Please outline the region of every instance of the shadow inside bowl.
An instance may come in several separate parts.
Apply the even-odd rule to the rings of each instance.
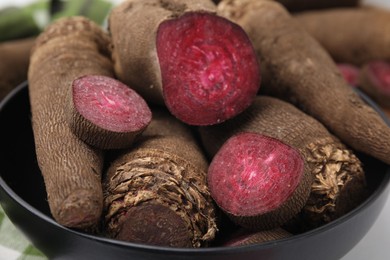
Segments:
[[[32,128],[27,81],[19,86],[1,102],[0,109],[0,203],[11,220],[32,242],[39,249],[51,259],[59,258],[84,259],[102,259],[123,257],[137,259],[255,259],[338,259],[344,255],[358,243],[364,236],[375,221],[384,206],[389,192],[390,172],[388,165],[362,154],[358,154],[364,165],[370,192],[370,196],[359,206],[344,216],[324,226],[293,237],[263,244],[230,248],[216,247],[196,249],[168,248],[128,243],[90,235],[63,227],[57,224],[51,217],[46,197],[43,179],[40,173],[36,158]]]
[[[7,185],[29,204],[43,213],[50,215],[49,207],[45,200],[46,196],[43,180],[39,170],[34,150],[34,143],[33,134],[31,126],[31,120],[29,102],[10,102],[1,109],[0,120],[2,126],[0,129],[0,136],[2,147],[0,150],[1,170],[1,176]],[[26,93],[21,93],[24,97]]]

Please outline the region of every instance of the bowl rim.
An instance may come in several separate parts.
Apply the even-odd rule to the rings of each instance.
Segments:
[[[12,199],[32,214],[53,226],[62,230],[91,240],[123,247],[130,247],[134,250],[146,250],[149,252],[159,253],[180,254],[187,253],[199,255],[213,253],[237,253],[244,250],[245,251],[257,250],[258,248],[267,249],[282,244],[286,244],[295,241],[314,236],[324,231],[333,229],[352,218],[356,217],[358,213],[366,208],[382,194],[390,184],[390,166],[386,165],[386,172],[383,179],[375,190],[363,202],[346,214],[328,223],[314,229],[293,236],[272,241],[265,242],[260,244],[245,245],[230,247],[219,246],[200,248],[179,248],[159,246],[135,243],[123,241],[85,233],[63,226],[56,222],[53,218],[42,212],[28,203],[15,192],[5,181],[0,174],[0,188]],[[4,99],[0,101],[0,113],[4,108],[19,92],[28,87],[28,82],[25,81],[12,90]],[[377,109],[388,125],[390,125],[390,121],[373,101],[363,93],[357,92],[362,96],[365,101]]]

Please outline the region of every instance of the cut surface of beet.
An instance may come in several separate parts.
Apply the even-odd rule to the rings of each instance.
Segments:
[[[390,63],[389,63],[385,61],[373,61],[367,64],[367,65],[369,76],[371,80],[381,93],[386,95],[390,97]]]
[[[298,151],[276,139],[254,133],[240,133],[228,139],[214,157],[210,165],[208,173],[208,184],[212,196],[221,209],[231,214],[238,216],[254,216],[267,213],[276,209],[289,199],[303,177],[304,171],[304,162],[302,157]]]
[[[293,235],[281,228],[275,228],[277,229],[264,230],[256,232],[255,232],[248,230],[244,230],[233,236],[222,245],[225,246],[229,246],[227,247],[255,244],[260,244],[265,242],[272,241],[288,237]]]
[[[341,63],[337,65],[342,75],[349,85],[353,86],[357,86],[359,77],[359,68],[355,66],[350,64]]]
[[[237,25],[224,18],[208,13],[189,12],[176,19],[168,20],[161,23],[158,29],[156,46],[161,72],[164,100],[171,113],[183,122],[193,125],[209,125],[222,122],[240,113],[251,104],[260,86],[259,64],[250,41],[244,31]]]
[[[78,112],[85,118],[96,125],[104,129],[115,132],[128,132],[137,131],[146,127],[151,119],[151,112],[145,101],[133,90],[121,82],[109,77],[97,75],[87,75],[73,81],[73,103]]]

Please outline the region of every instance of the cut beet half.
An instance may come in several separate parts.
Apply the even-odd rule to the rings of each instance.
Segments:
[[[353,86],[357,86],[359,77],[359,68],[351,64],[339,63],[341,64],[337,64],[338,67],[343,77],[349,85]]]
[[[93,146],[103,149],[116,149],[129,147],[137,136],[147,127],[151,120],[152,114],[146,102],[137,93],[121,82],[109,77],[97,75],[87,75],[79,78],[73,81],[72,88],[72,98],[69,123],[72,130],[80,139]]]
[[[305,173],[305,163],[300,153],[295,149],[274,138],[254,133],[240,133],[227,140],[214,157],[210,165],[208,173],[208,183],[211,195],[219,207],[231,217],[234,222],[246,228],[260,229],[277,227],[292,217],[303,208],[308,194],[296,192]]]
[[[240,113],[251,104],[258,91],[260,84],[259,64],[251,42],[242,28],[224,18],[209,13],[189,12],[175,19],[168,20],[161,23],[158,29],[156,46],[161,72],[164,101],[171,113],[183,122],[192,125],[210,125],[222,122]]]

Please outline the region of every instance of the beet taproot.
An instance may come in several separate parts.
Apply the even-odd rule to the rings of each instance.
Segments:
[[[153,110],[153,119],[133,148],[122,152],[110,165],[104,182],[105,192],[105,230],[108,237],[139,243],[173,247],[196,247],[205,246],[214,239],[217,230],[214,205],[206,184],[206,174],[208,163],[199,146],[195,141],[193,134],[188,127],[172,116],[168,111],[158,110]]]
[[[97,226],[100,221],[103,205],[103,197],[101,181],[103,162],[103,155],[101,151],[93,148],[86,144],[73,134],[67,122],[66,109],[68,97],[73,80],[85,75],[96,74],[113,77],[113,66],[110,56],[110,39],[107,33],[100,27],[86,18],[80,17],[73,17],[58,20],[49,26],[45,30],[37,39],[32,51],[28,75],[33,131],[38,164],[44,179],[49,206],[54,219],[59,223],[67,227],[87,229]]]
[[[68,120],[70,127],[75,134],[77,136],[87,143],[95,147],[102,149],[118,149],[130,147],[134,141],[145,129],[150,122],[152,115],[147,103],[133,90],[121,82],[110,77],[99,75],[87,75],[73,80],[72,87],[71,97],[69,101]]]
[[[9,92],[19,84],[26,80],[27,80],[27,76],[31,49],[33,46],[35,41],[35,37],[30,38],[8,41],[0,43],[0,58],[1,56],[0,65],[0,99],[4,98]]]
[[[390,164],[390,128],[372,107],[366,104],[350,86],[344,80],[337,66],[326,50],[309,34],[297,20],[291,16],[283,6],[274,1],[261,0],[257,1],[243,0],[224,0],[218,6],[218,13],[238,23],[248,34],[261,61],[262,79],[262,86],[259,93],[274,96],[289,101],[321,122],[344,143],[357,151],[365,153],[386,163]],[[364,27],[360,27],[358,31],[365,31]],[[365,46],[372,46],[365,41]],[[332,27],[338,27],[340,23]]]
[[[268,218],[263,217],[255,224],[244,223],[243,227],[261,229],[268,227],[274,228],[284,224],[295,217],[298,212],[303,212],[304,220],[310,226],[318,226],[331,221],[347,212],[358,205],[363,200],[366,193],[366,185],[364,172],[360,161],[356,155],[337,138],[331,134],[319,121],[301,111],[289,103],[272,97],[264,96],[258,96],[252,105],[244,112],[235,118],[218,125],[199,128],[201,139],[208,154],[212,161],[210,167],[209,174],[213,175],[215,161],[220,159],[218,155],[226,144],[239,137],[249,135],[268,136],[286,144],[295,149],[303,159],[308,173],[299,179],[300,182],[295,195],[291,195],[289,204],[279,200],[280,213],[270,212]],[[209,187],[212,196],[222,196],[223,204],[234,204],[236,198],[253,195],[255,200],[260,200],[256,190],[262,187],[260,183],[256,183],[256,175],[264,173],[267,166],[272,170],[287,174],[295,165],[291,156],[281,163],[277,161],[278,157],[288,156],[283,149],[278,151],[277,145],[273,147],[276,151],[258,150],[258,154],[265,153],[265,162],[251,155],[252,147],[258,146],[258,141],[241,139],[241,143],[230,145],[229,150],[230,156],[224,160],[232,165],[221,168],[218,182],[221,187],[213,186],[213,180],[209,178]],[[265,189],[269,189],[269,197],[276,196],[274,200],[278,200],[280,191],[286,187],[295,188],[288,181],[281,183],[279,188],[272,186],[278,180],[273,180]],[[242,225],[240,216],[245,214],[254,215],[251,211],[257,207],[253,203],[247,206],[252,210],[241,209],[243,213],[233,216],[233,220]],[[229,174],[237,175],[234,183],[229,183],[226,178],[230,179]],[[245,190],[237,189],[244,184],[253,187]],[[246,177],[245,167],[254,171],[246,170],[251,174]],[[268,183],[266,178],[272,178],[270,174],[264,177],[264,182]],[[230,194],[226,194],[222,189],[228,189]],[[217,198],[216,203],[221,205]],[[246,151],[243,155],[240,151]],[[261,193],[266,192],[259,189]],[[264,149],[260,147],[255,149]]]
[[[390,12],[384,9],[365,7],[360,8],[338,8],[326,10],[310,11],[293,15],[295,21],[322,45],[335,61],[341,63],[349,63],[357,66],[361,66],[367,62],[378,59],[390,59],[390,51],[388,47],[390,45],[390,41],[387,36],[390,30]]]
[[[237,115],[250,105],[259,89],[260,85],[259,63],[249,39],[244,31],[237,25],[222,17],[215,15],[215,6],[211,0],[177,0],[173,1],[163,0],[129,0],[114,8],[109,19],[109,28],[113,41],[113,58],[117,75],[120,80],[131,86],[148,101],[165,105],[173,115],[185,123],[193,125],[209,125],[219,123]]]
[[[382,109],[386,116],[390,119],[390,109],[384,108],[382,108]]]

